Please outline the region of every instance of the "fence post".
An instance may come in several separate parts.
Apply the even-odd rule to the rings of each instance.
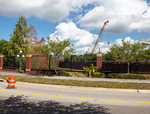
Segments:
[[[71,56],[71,71],[72,69],[72,54]]]
[[[97,60],[96,65],[98,69],[96,69],[100,72],[102,72],[102,54],[97,54]]]
[[[0,56],[0,70],[2,70],[3,66],[3,57],[5,56],[1,55]]]
[[[49,56],[49,71],[51,68],[51,53]]]
[[[26,67],[25,71],[26,73],[30,73],[32,66],[32,55],[26,55]]]
[[[114,59],[113,62],[113,73],[115,73],[115,69],[116,59]]]
[[[16,67],[16,63],[15,62],[16,56],[14,56],[13,61],[13,67]]]

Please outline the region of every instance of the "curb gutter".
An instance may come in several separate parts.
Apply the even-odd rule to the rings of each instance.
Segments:
[[[30,86],[43,87],[53,88],[66,89],[80,90],[91,91],[96,91],[111,92],[115,92],[130,93],[139,93],[146,94],[150,94],[150,90],[145,90],[131,89],[120,89],[108,88],[104,88],[98,87],[100,88],[96,87],[83,87],[71,86],[57,85],[42,84],[31,83],[21,82],[17,82],[16,84],[26,85]]]

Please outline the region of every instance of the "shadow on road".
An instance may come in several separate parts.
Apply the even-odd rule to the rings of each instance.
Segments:
[[[16,97],[12,96],[7,99],[3,100],[0,100],[0,114],[111,114],[107,112],[108,110],[108,109],[103,107],[99,105],[95,105],[84,102],[84,103],[79,104],[65,105],[58,102],[52,101],[41,101],[35,102],[37,101],[29,101],[31,100],[27,99],[27,96],[18,96]]]

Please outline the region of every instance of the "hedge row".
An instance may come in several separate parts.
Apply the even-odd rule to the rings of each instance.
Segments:
[[[93,73],[93,76],[91,77],[96,78],[107,78],[122,79],[147,79],[150,77],[147,77],[141,74],[137,74],[125,73],[111,73],[107,75],[103,74],[105,73],[98,72]],[[59,76],[71,76],[73,75],[69,72],[63,71],[58,71],[56,75]]]
[[[107,75],[107,78],[112,78],[125,79],[147,79],[149,78],[141,74],[137,74],[125,73],[111,73]]]
[[[124,79],[147,79],[150,77],[147,77],[141,74],[137,74],[125,73],[111,73],[107,75],[103,74],[105,73],[95,72],[93,75],[94,78],[111,78]]]
[[[72,76],[71,73],[64,71],[58,71],[56,75],[59,76]]]
[[[106,78],[106,75],[104,73],[96,72],[92,74],[94,75],[91,77],[96,78]]]

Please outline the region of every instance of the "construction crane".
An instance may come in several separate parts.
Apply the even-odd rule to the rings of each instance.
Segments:
[[[149,37],[148,40],[143,40],[142,38],[142,43],[147,45],[149,49],[150,47]]]
[[[94,53],[98,44],[99,40],[101,39],[104,32],[105,32],[105,28],[106,26],[109,21],[108,20],[105,22],[104,23],[103,27],[102,27],[97,39],[92,51],[92,53]]]

